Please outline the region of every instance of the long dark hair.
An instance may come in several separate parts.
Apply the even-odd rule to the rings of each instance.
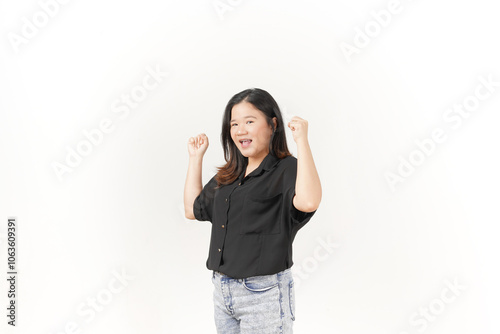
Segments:
[[[244,101],[250,103],[264,114],[268,124],[274,129],[269,144],[269,153],[281,159],[291,155],[287,146],[286,135],[283,121],[280,109],[277,103],[274,99],[267,91],[257,88],[251,88],[238,93],[231,98],[226,106],[223,118],[221,136],[221,141],[224,152],[225,165],[217,167],[218,171],[215,177],[219,187],[234,182],[244,169],[244,163],[249,159],[243,156],[231,138],[230,129],[231,112],[234,105]],[[277,118],[277,125],[276,129],[272,120],[273,116]]]

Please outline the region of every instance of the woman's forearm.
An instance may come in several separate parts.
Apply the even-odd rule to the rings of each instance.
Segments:
[[[190,157],[189,162],[185,185],[184,192],[184,204],[185,214],[186,218],[191,219],[195,219],[193,211],[193,205],[196,198],[201,192],[203,188],[202,181],[202,167],[203,157]]]
[[[317,209],[321,201],[322,194],[322,190],[319,176],[317,172],[310,147],[307,138],[301,138],[297,144],[297,175],[295,189],[296,194],[292,204],[299,210],[305,212],[311,212]]]

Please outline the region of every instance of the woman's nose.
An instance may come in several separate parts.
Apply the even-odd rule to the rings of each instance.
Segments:
[[[238,134],[240,134],[245,133],[245,129],[243,125],[242,126],[238,126],[237,133]]]

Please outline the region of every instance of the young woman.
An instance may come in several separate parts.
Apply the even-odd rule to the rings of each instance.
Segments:
[[[269,93],[261,89],[253,88],[242,91],[231,98],[226,107],[223,119],[221,138],[226,162],[203,188],[202,185],[202,160],[209,143],[205,133],[188,139],[189,163],[184,192],[185,214],[187,218],[212,222],[212,227],[207,268],[212,270],[214,314],[217,332],[230,334],[241,333],[291,333],[295,314],[295,298],[292,273],[292,243],[296,234],[312,217],[320,204],[322,192],[321,186],[307,138],[308,122],[300,117],[293,117],[288,124],[297,145],[297,159],[288,150],[282,116],[277,103]]]

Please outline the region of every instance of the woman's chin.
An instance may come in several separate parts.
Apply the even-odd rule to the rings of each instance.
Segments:
[[[248,158],[249,157],[253,155],[252,152],[251,152],[247,149],[239,149],[240,152],[243,156]]]

